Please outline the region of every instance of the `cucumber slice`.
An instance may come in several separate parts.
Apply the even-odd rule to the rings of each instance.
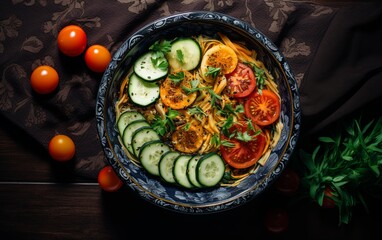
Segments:
[[[202,57],[202,53],[201,48],[199,44],[195,39],[191,38],[179,38],[172,43],[170,52],[166,54],[170,67],[174,70],[186,70],[190,71],[196,68],[200,63]]]
[[[134,131],[131,142],[134,154],[139,160],[140,158],[140,150],[144,143],[155,140],[160,140],[160,136],[158,134],[153,128],[149,127],[142,127]]]
[[[132,137],[134,132],[138,129],[145,126],[150,126],[148,122],[146,120],[142,119],[138,119],[138,120],[133,121],[126,126],[123,132],[122,140],[124,145],[129,152],[134,155],[135,155],[134,152],[132,145]]]
[[[158,57],[154,51],[149,51],[138,58],[134,64],[134,72],[140,77],[146,81],[152,82],[155,81],[159,80],[163,78],[167,75],[168,71],[168,63],[166,58],[164,57]],[[167,67],[160,67],[157,65],[164,65]]]
[[[154,103],[160,96],[160,87],[158,83],[156,82],[149,82],[145,81],[136,74],[132,73],[130,77],[128,85],[128,94],[131,101],[136,104],[140,106],[148,106]]]
[[[204,187],[197,181],[196,174],[196,167],[199,160],[202,156],[203,155],[195,155],[197,156],[193,156],[188,163],[187,170],[187,176],[192,185],[196,186],[197,187]]]
[[[225,171],[225,164],[222,158],[216,153],[211,153],[205,155],[201,158],[199,160],[196,167],[196,178],[198,182],[202,185],[206,187],[212,187],[217,185],[222,179],[224,175]]]
[[[173,169],[175,160],[180,154],[179,152],[173,151],[169,151],[162,155],[162,156],[159,163],[159,174],[163,180],[169,183],[176,183],[175,178],[174,180]]]
[[[132,111],[128,110],[123,112],[122,112],[118,118],[117,123],[117,127],[121,137],[122,135],[123,137],[123,133],[126,126],[130,123],[136,120],[145,120],[144,116],[140,113],[136,111]]]
[[[160,176],[159,169],[159,163],[161,158],[166,152],[170,151],[170,147],[168,146],[160,140],[155,140],[147,142],[142,146],[139,158],[142,165],[145,170],[151,174],[156,176]]]
[[[194,187],[188,179],[187,174],[187,168],[189,160],[193,157],[190,155],[179,155],[175,160],[173,169],[173,173],[175,181],[181,186],[185,187],[186,188],[192,188]]]

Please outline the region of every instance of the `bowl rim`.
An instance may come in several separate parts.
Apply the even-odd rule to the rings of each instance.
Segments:
[[[297,82],[289,65],[280,51],[268,37],[257,29],[246,22],[232,16],[218,12],[198,11],[192,11],[173,14],[165,17],[159,18],[147,24],[128,37],[122,44],[114,54],[108,67],[105,71],[101,80],[96,99],[96,114],[97,128],[101,144],[108,162],[129,187],[136,191],[144,199],[158,206],[178,212],[187,213],[209,213],[218,212],[231,209],[241,205],[252,199],[269,186],[271,182],[275,181],[283,170],[293,152],[296,145],[299,134],[301,119],[300,103]],[[289,88],[290,93],[293,98],[291,105],[292,123],[286,142],[288,146],[283,152],[273,170],[257,184],[256,191],[253,189],[243,192],[240,196],[236,196],[214,203],[203,205],[199,205],[179,203],[161,198],[140,186],[125,170],[123,165],[116,157],[115,151],[111,146],[108,134],[106,131],[107,127],[105,121],[107,114],[107,109],[105,109],[105,95],[114,77],[113,73],[123,60],[123,56],[137,44],[143,37],[148,35],[152,31],[158,31],[167,24],[183,21],[194,21],[194,20],[214,23],[227,24],[241,31],[245,32],[253,38],[265,48],[271,54],[285,74]]]

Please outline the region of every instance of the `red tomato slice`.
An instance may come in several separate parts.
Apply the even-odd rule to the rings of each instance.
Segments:
[[[232,73],[226,75],[226,77],[228,81],[227,88],[225,88],[229,91],[229,95],[230,95],[236,98],[240,98],[248,96],[256,87],[256,79],[254,74],[251,68],[245,64],[241,63],[238,63],[236,68],[235,69]]]
[[[244,141],[237,139],[237,134],[233,137],[230,138],[221,133],[221,141],[225,140],[233,144],[233,146],[225,146],[223,143],[220,147],[220,149],[223,159],[231,166],[238,169],[242,169],[250,167],[254,165],[261,157],[265,147],[266,143],[266,136],[261,130],[258,126],[254,126],[255,130],[248,130],[247,123],[248,122],[242,121],[235,124],[229,129],[230,135],[240,132],[243,133],[247,132],[253,138],[249,141]],[[255,134],[259,130],[262,132],[259,134]]]
[[[244,106],[245,112],[246,117],[250,119],[255,123],[260,126],[266,126],[271,124],[275,122],[279,117],[281,109],[279,97],[273,92],[269,90],[263,89],[260,94],[258,91],[253,92],[248,98],[245,102]]]

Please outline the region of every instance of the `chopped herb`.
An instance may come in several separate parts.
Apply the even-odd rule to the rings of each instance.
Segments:
[[[184,63],[184,56],[182,50],[178,49],[176,52],[176,58],[180,63]]]
[[[149,51],[150,50],[157,52],[166,53],[170,51],[171,49],[171,41],[166,41],[168,40],[159,41],[159,40],[154,43],[154,44],[149,47]]]
[[[215,146],[219,146],[220,144],[220,138],[218,134],[213,134],[211,138],[210,143]]]
[[[244,142],[248,142],[252,140],[253,140],[253,136],[249,135],[247,131],[243,132],[237,132],[236,135],[236,139],[237,139]]]
[[[191,115],[203,115],[207,116],[207,115],[199,106],[195,106],[193,107],[188,109],[187,112]]]
[[[175,125],[174,120],[179,114],[179,112],[170,108],[167,113],[164,117],[162,117],[158,115],[155,116],[152,125],[153,129],[160,135],[163,136],[167,133],[166,132],[175,130]]]
[[[207,68],[208,71],[205,74],[205,76],[211,76],[215,79],[219,74],[220,72],[220,68],[217,68],[209,66]]]
[[[221,143],[222,146],[227,147],[231,147],[229,148],[235,147],[235,144],[228,140],[222,140]]]
[[[246,62],[246,64],[251,66],[254,72],[256,79],[256,83],[259,93],[262,90],[265,84],[265,80],[266,76],[265,74],[265,70],[256,66],[254,63]]]
[[[212,87],[204,87],[200,88],[198,87],[199,83],[199,80],[197,79],[190,81],[191,87],[192,88],[189,88],[182,86],[183,91],[187,94],[191,94],[191,93],[207,89],[209,89]]]
[[[179,72],[178,72],[174,74],[170,74],[169,77],[175,84],[177,84],[184,80],[185,75],[183,71]]]
[[[182,128],[183,130],[188,131],[191,125],[190,123],[186,123]]]

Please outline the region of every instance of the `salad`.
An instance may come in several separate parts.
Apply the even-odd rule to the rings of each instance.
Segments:
[[[224,35],[219,33],[215,38],[204,36],[180,37],[170,40],[162,39],[149,46],[146,52],[137,58],[121,84],[118,100],[115,105],[117,129],[121,141],[131,161],[140,166],[153,176],[171,184],[191,189],[220,186],[234,186],[264,165],[280,136],[283,125],[280,119],[281,99],[274,78],[263,63],[257,57],[257,52],[238,42],[234,42]]]

